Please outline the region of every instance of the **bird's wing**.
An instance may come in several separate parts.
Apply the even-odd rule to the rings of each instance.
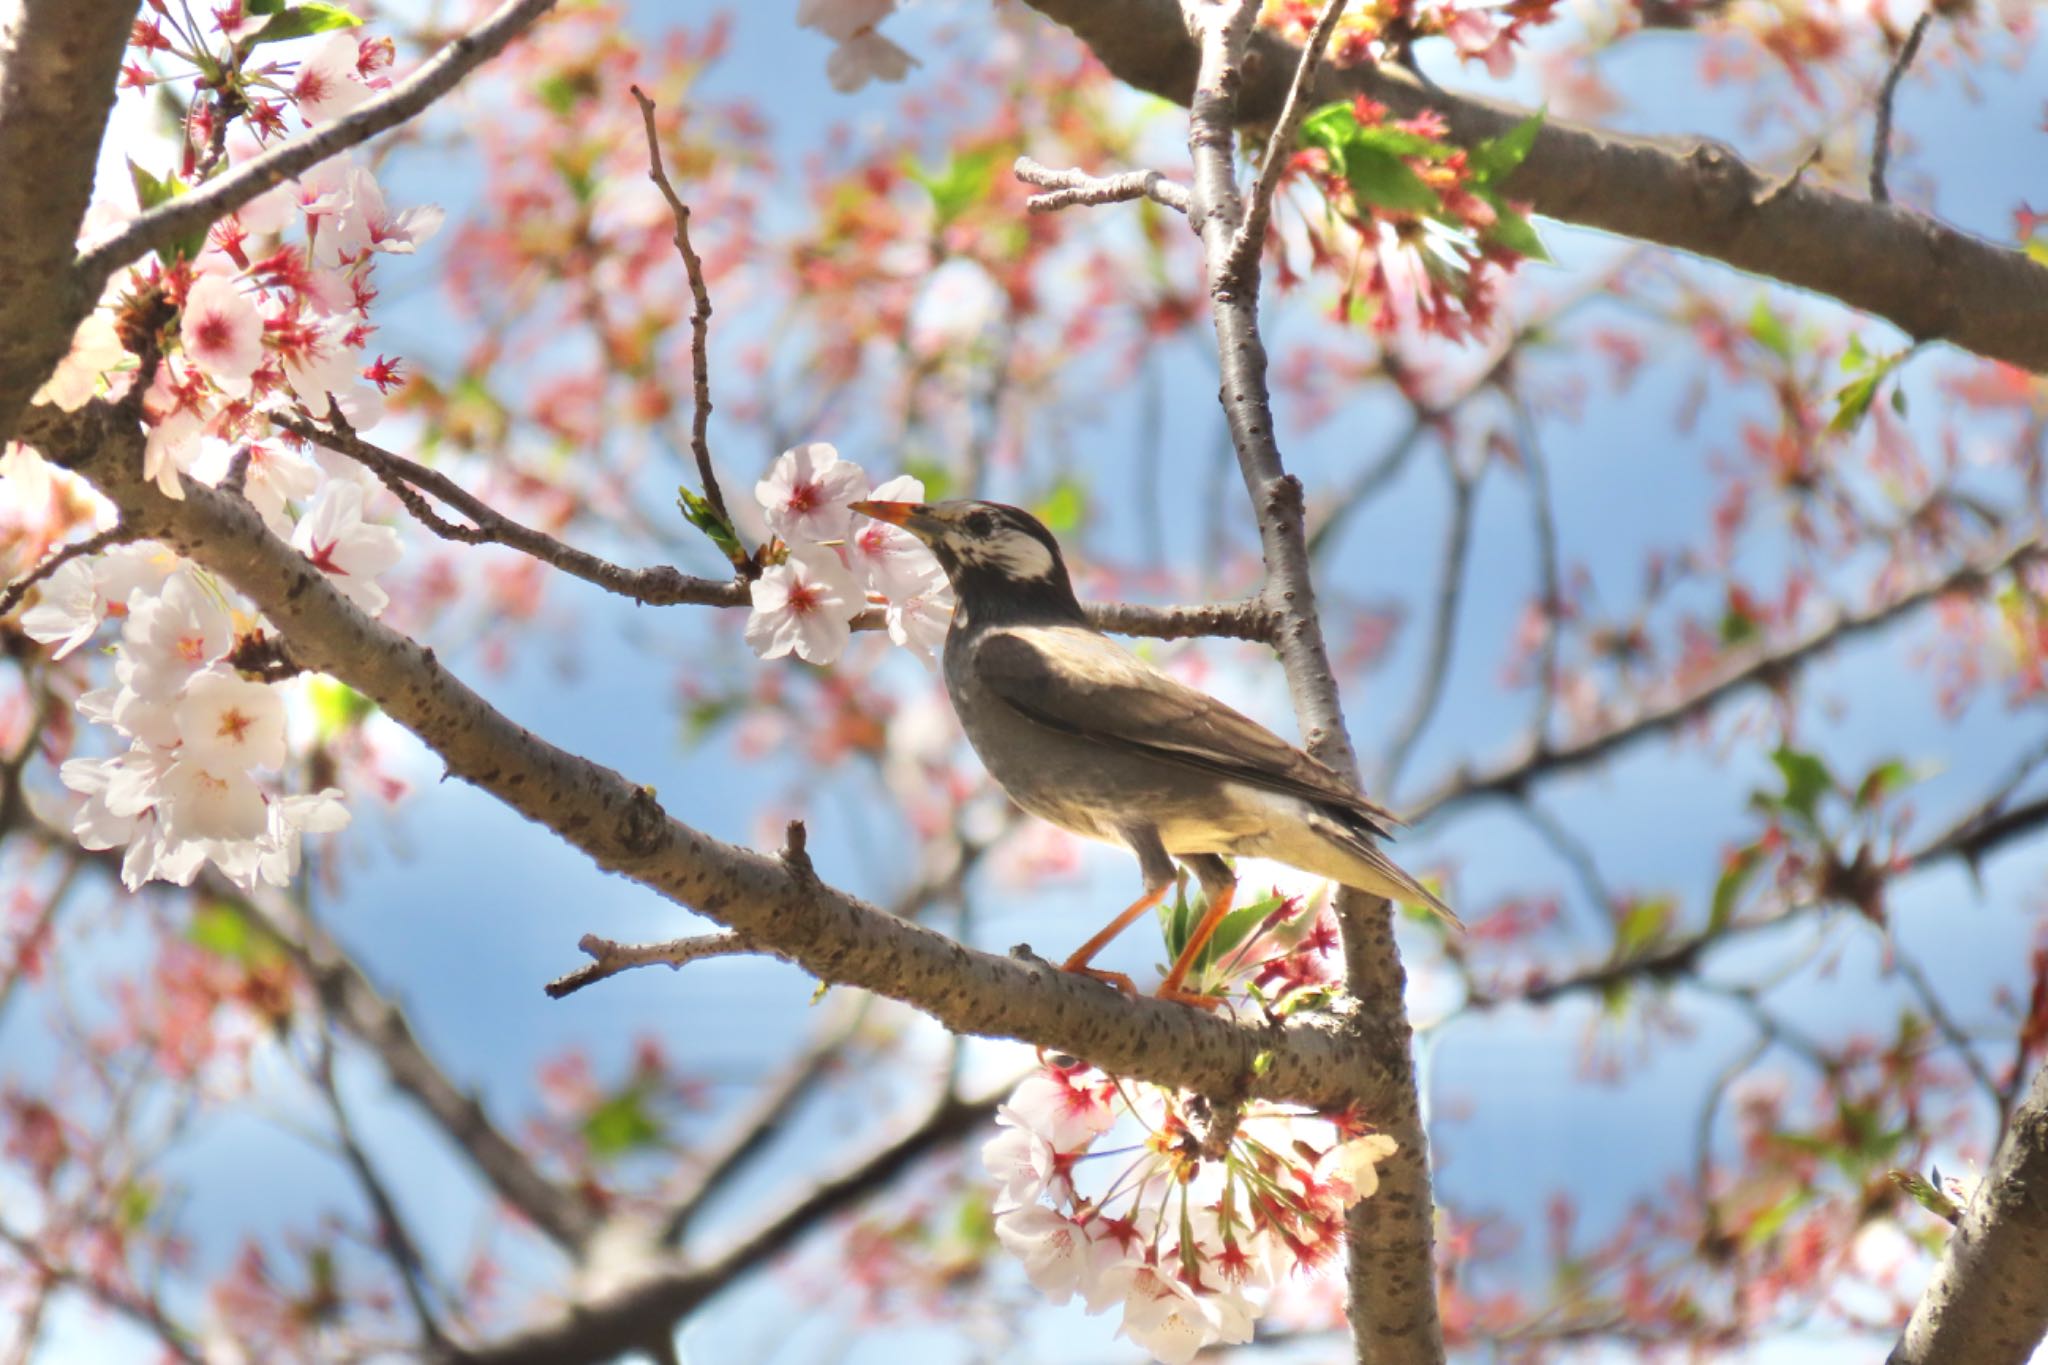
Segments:
[[[1402,823],[1389,812],[1364,798],[1338,774],[1231,707],[1166,675],[1105,637],[1081,627],[1019,627],[993,631],[975,645],[971,665],[978,681],[1002,702],[1039,724],[1104,745],[1353,811],[1384,838],[1386,825]]]

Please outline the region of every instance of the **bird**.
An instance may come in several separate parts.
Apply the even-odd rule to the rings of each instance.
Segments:
[[[1399,821],[1331,769],[1233,708],[1161,671],[1092,626],[1074,592],[1060,545],[1039,519],[1014,506],[972,499],[926,503],[865,500],[851,504],[859,514],[902,528],[930,548],[954,589],[955,605],[941,657],[944,684],[967,739],[990,774],[1022,810],[1085,838],[1126,847],[1139,861],[1144,893],[1062,964],[1133,992],[1128,976],[1091,967],[1093,955],[1162,900],[1176,881],[1175,859],[1198,879],[1207,907],[1156,992],[1164,998],[1210,1006],[1214,999],[1183,988],[1190,971],[1231,907],[1237,881],[1226,856],[1259,856],[1397,902],[1422,906],[1462,928],[1450,907],[1376,847]]]

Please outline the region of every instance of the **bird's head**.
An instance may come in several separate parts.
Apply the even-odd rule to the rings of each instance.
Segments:
[[[851,504],[854,511],[903,528],[930,547],[953,585],[961,609],[978,621],[1010,620],[1039,615],[1080,620],[1081,614],[1058,543],[1042,523],[1020,508],[992,502],[953,500],[935,503],[863,501]]]

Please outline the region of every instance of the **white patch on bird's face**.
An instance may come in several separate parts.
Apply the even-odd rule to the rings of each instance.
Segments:
[[[963,561],[992,569],[1009,579],[1046,580],[1055,576],[1056,564],[1051,551],[1035,537],[1023,531],[1004,529],[989,538],[975,540],[963,539],[956,543],[956,552]]]

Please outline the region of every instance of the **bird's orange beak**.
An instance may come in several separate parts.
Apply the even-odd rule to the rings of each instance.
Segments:
[[[859,501],[849,504],[852,510],[880,521],[900,527],[927,544],[943,533],[944,523],[934,515],[930,505],[921,503],[882,501]]]
[[[852,511],[898,526],[907,526],[913,516],[924,509],[922,504],[903,502],[875,501],[866,500],[849,504]]]

